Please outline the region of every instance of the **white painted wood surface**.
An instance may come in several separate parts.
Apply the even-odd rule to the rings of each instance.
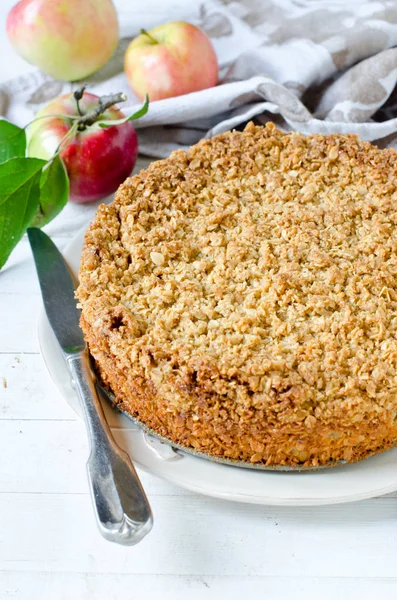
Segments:
[[[104,541],[97,532],[87,490],[85,471],[87,448],[84,428],[51,382],[39,354],[36,336],[36,316],[41,302],[29,249],[25,239],[14,253],[7,267],[0,275],[0,599],[37,600],[135,599],[141,597],[168,600],[236,598],[297,599],[396,599],[397,593],[397,494],[348,505],[293,509],[234,504],[195,495],[146,474],[140,474],[154,510],[155,526],[150,535],[135,548],[122,548]],[[13,53],[3,32],[0,37],[0,81],[31,68]],[[69,216],[61,214],[57,223],[55,242],[62,248],[71,237],[70,229],[61,226]],[[186,2],[165,2],[161,1],[161,19],[177,13],[178,5],[186,9]],[[14,0],[0,0],[1,31],[7,14]],[[146,20],[156,19],[156,12],[147,9]],[[136,2],[138,11],[142,11],[142,3]]]

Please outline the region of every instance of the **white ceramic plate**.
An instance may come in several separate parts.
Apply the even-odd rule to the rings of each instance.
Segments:
[[[218,464],[191,455],[176,453],[168,446],[146,434],[131,421],[113,408],[104,399],[104,408],[115,437],[130,455],[132,460],[143,469],[193,491],[212,496],[234,501],[270,505],[318,505],[348,502],[385,494],[397,490],[397,448],[356,464],[343,466],[312,472],[284,472],[258,471]],[[39,343],[45,363],[56,385],[66,400],[76,412],[80,412],[77,398],[70,384],[70,378],[61,352],[43,309],[38,324]],[[65,249],[64,255],[74,273],[77,274],[84,235],[82,230]]]

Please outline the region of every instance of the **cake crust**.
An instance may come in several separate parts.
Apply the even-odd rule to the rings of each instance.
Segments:
[[[81,325],[103,382],[110,387],[121,407],[167,439],[211,455],[269,465],[316,466],[339,460],[355,461],[393,446],[397,439],[397,153],[392,149],[381,150],[352,136],[283,134],[272,125],[257,127],[250,123],[243,132],[229,132],[203,141],[184,152],[179,150],[128,180],[118,190],[113,205],[100,207],[85,237],[77,295],[82,309]]]

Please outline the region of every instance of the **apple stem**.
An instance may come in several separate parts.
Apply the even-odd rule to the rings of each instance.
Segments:
[[[150,40],[153,44],[158,44],[158,41],[150,34],[146,30],[142,28],[140,31],[142,35],[146,35]]]
[[[80,106],[80,101],[83,97],[85,89],[86,89],[86,85],[85,85],[80,88],[74,91],[73,95],[75,99],[77,107],[78,112],[80,116],[83,116],[83,113]]]
[[[82,115],[78,122],[78,127],[79,131],[82,131],[95,123],[99,116],[103,114],[107,109],[114,105],[127,100],[127,96],[123,93],[119,93],[117,94],[105,95],[100,97],[98,102],[98,106],[90,112]]]

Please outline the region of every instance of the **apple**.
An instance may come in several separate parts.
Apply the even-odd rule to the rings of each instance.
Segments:
[[[117,46],[119,33],[117,15],[112,0],[21,0],[11,10],[7,19],[7,32],[14,49],[25,59],[56,79],[68,81],[75,81],[88,76],[100,68],[109,60]]]
[[[78,102],[72,93],[64,95],[52,101],[39,111],[35,119],[28,129],[28,156],[49,160],[59,148],[63,148],[60,155],[65,165],[70,180],[70,200],[80,203],[95,201],[103,198],[114,192],[117,188],[132,172],[138,152],[138,142],[135,130],[129,121],[102,129],[95,123],[88,125],[84,124],[84,116],[97,108],[99,100],[98,96],[82,92],[82,98]],[[100,120],[114,120],[124,118],[123,112],[112,106],[101,113]],[[80,124],[73,126],[80,129],[73,134],[72,125],[79,122],[79,117],[83,119]],[[47,115],[61,115],[44,118]],[[68,118],[68,114],[76,119]]]
[[[129,84],[136,95],[141,99],[148,94],[151,101],[173,97],[215,86],[218,78],[218,64],[216,55],[210,39],[202,30],[187,22],[172,22],[156,27],[147,32],[143,30],[141,34],[130,43],[125,54],[124,67]]]

